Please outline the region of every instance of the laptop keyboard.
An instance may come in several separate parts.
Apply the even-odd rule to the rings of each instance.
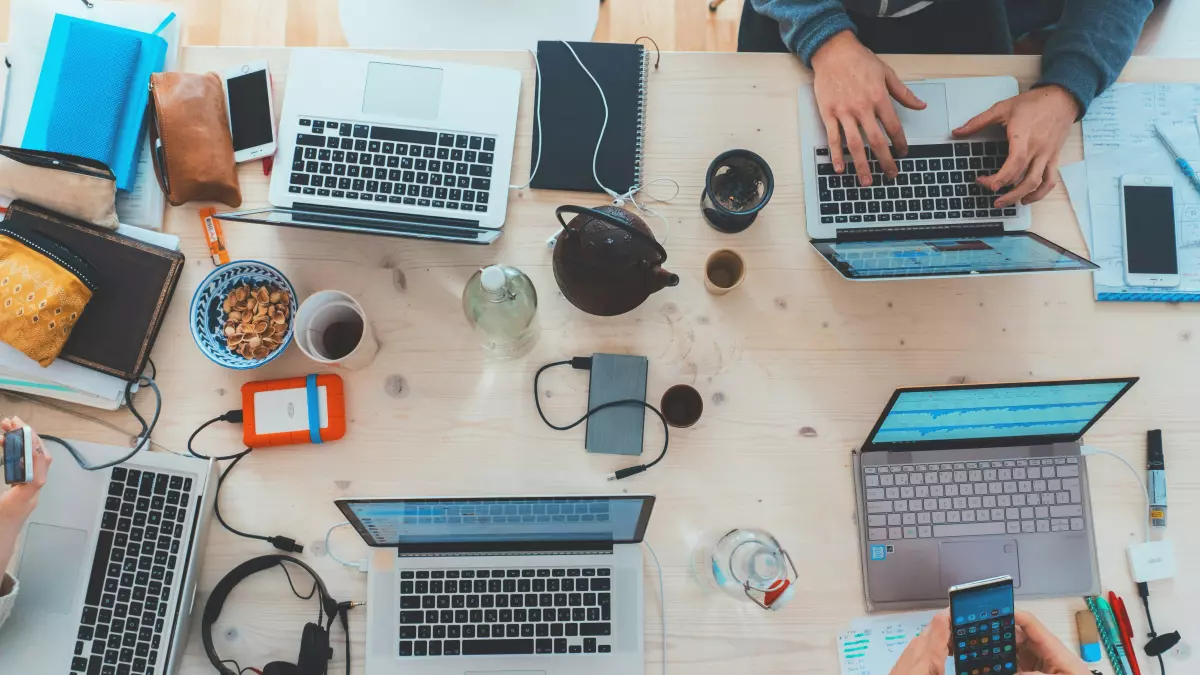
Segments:
[[[490,136],[441,132],[338,121],[301,118],[289,180],[289,193],[356,201],[360,203],[365,201],[476,212],[487,212],[496,140]]]
[[[865,467],[863,476],[866,499],[869,541],[876,541],[980,535],[1025,534],[1085,530],[1078,457],[1048,459],[1032,459],[944,464],[915,464],[886,467]]]
[[[962,142],[919,145],[911,145],[905,158],[895,160],[900,172],[895,178],[886,178],[872,150],[866,149],[873,180],[871,187],[860,187],[854,163],[848,160],[844,174],[835,174],[828,148],[816,148],[816,154],[821,222],[827,224],[893,222],[923,220],[967,220],[1017,217],[1016,207],[1001,209],[992,208],[996,197],[1007,192],[1009,187],[994,193],[975,182],[977,178],[995,174],[1007,159],[1008,146],[1007,142]],[[844,157],[849,158],[849,151],[844,149]]]
[[[127,675],[152,671],[158,662],[175,573],[183,568],[178,561],[193,479],[168,474],[115,467],[112,473],[70,672],[89,675]]]
[[[403,657],[436,656],[587,654],[612,652],[611,604],[611,570],[607,568],[538,568],[534,569],[478,570],[425,570],[401,572],[399,656]]]

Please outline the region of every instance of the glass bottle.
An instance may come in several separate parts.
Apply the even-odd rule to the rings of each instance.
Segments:
[[[517,268],[503,265],[493,265],[477,271],[467,283],[463,293],[462,303],[465,316],[479,334],[483,347],[492,355],[499,358],[516,359],[528,354],[537,342],[538,332],[536,322],[537,294],[531,279]]]

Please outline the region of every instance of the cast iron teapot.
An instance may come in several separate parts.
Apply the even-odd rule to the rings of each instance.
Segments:
[[[573,305],[590,314],[601,316],[613,316],[625,313],[639,306],[652,294],[666,287],[678,285],[680,277],[661,268],[668,256],[644,221],[636,215],[618,206],[608,205],[594,209],[564,204],[556,210],[556,215],[563,228],[554,247],[553,266],[555,278],[563,294]],[[563,219],[563,213],[576,214],[568,223]]]

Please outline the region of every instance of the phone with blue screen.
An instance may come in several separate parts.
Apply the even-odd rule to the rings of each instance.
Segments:
[[[1016,672],[1017,662],[1015,631],[1013,580],[1008,575],[951,587],[949,592],[952,629],[952,652],[955,675],[1008,675]]]

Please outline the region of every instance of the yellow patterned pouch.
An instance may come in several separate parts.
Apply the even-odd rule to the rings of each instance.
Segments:
[[[92,280],[96,276],[90,264],[65,246],[39,233],[0,226],[0,340],[17,349],[44,367],[49,366],[59,355],[96,289]]]

